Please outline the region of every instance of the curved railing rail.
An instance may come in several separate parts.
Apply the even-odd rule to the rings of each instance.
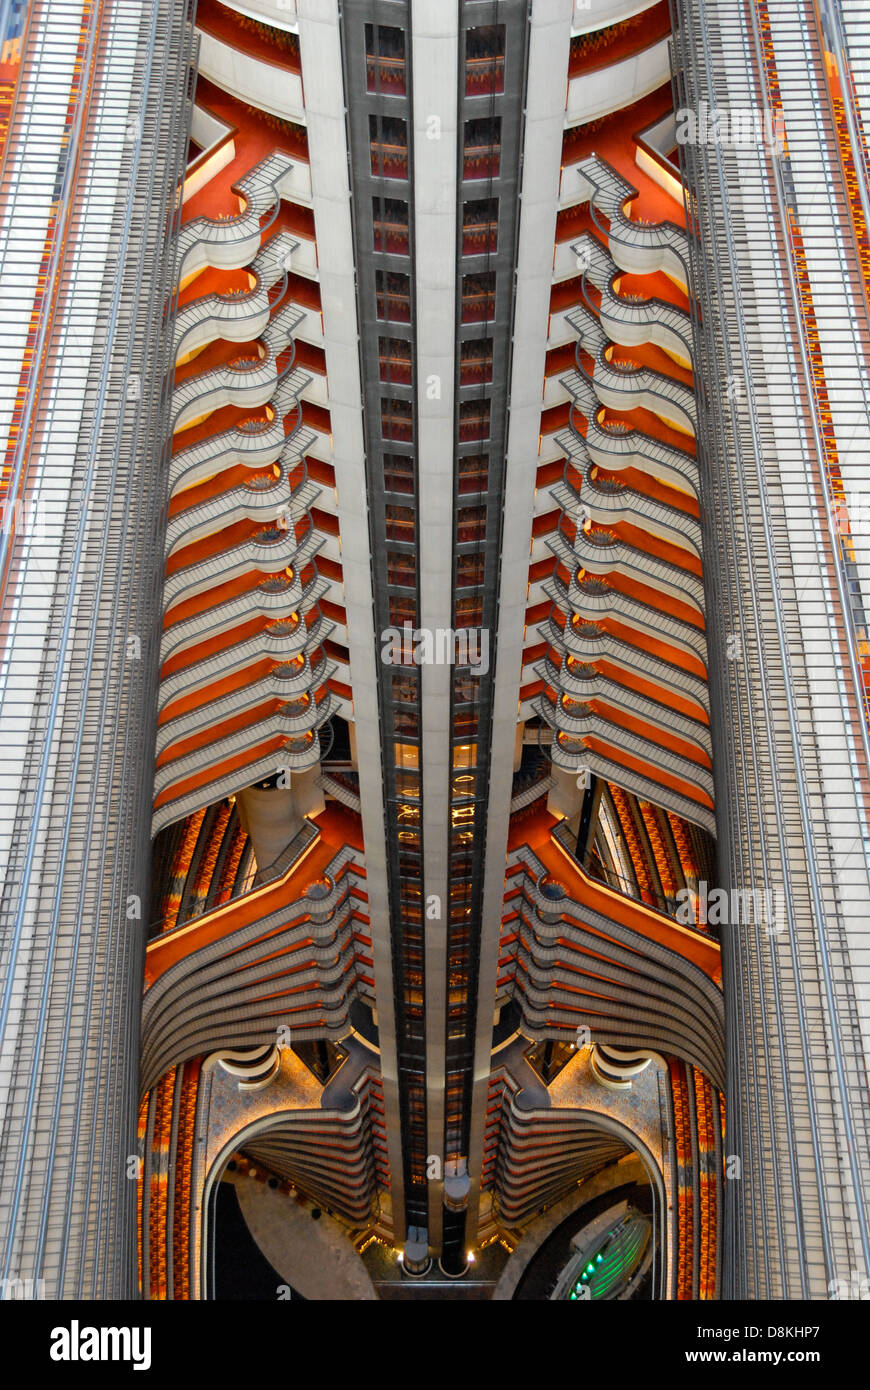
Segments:
[[[229,269],[242,268],[256,254],[263,232],[269,228],[280,210],[282,191],[292,175],[295,162],[283,152],[275,150],[233,185],[233,191],[245,199],[246,207],[241,213],[215,218],[201,216],[193,218],[182,226],[176,239],[177,261],[177,276],[179,281],[207,265]],[[270,210],[273,215],[269,222],[263,224],[262,219]]]
[[[568,625],[563,629],[551,618],[540,625],[539,630],[542,638],[550,643],[557,652],[570,654],[575,661],[585,664],[604,659],[624,669],[627,675],[646,681],[693,701],[704,714],[709,713],[709,695],[706,681],[598,628],[582,635]]]
[[[596,228],[607,238],[609,250],[618,262],[621,253],[628,263],[620,267],[632,273],[660,270],[674,274],[685,284],[688,279],[689,256],[688,239],[685,229],[672,222],[647,223],[628,217],[624,210],[625,204],[638,195],[638,191],[599,156],[594,153],[579,163],[577,170],[583,184],[582,193],[588,193],[591,218]]]

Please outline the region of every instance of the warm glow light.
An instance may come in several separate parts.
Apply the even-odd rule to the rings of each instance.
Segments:
[[[415,745],[396,742],[394,746],[395,765],[400,768],[415,769],[419,768],[419,748]]]
[[[454,769],[474,767],[476,765],[477,749],[477,743],[456,745],[453,750],[452,759],[452,765]]]

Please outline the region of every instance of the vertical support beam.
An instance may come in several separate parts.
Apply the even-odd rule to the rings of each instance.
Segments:
[[[414,171],[415,279],[417,331],[417,392],[420,541],[419,546],[420,627],[431,632],[452,629],[454,393],[456,327],[455,322],[456,196],[458,41],[456,9],[440,0],[419,0],[413,7],[412,68]],[[431,663],[422,666],[421,754],[422,763],[424,899],[438,895],[441,914],[425,923],[426,1103],[429,1154],[443,1155],[446,1069],[447,967],[447,926],[449,907],[450,700],[452,665]],[[441,1181],[429,1183],[429,1240],[434,1250],[440,1248],[443,1214]]]
[[[514,747],[519,701],[531,532],[540,431],[541,387],[544,378],[556,213],[558,204],[572,7],[571,0],[534,0],[531,21],[510,393],[510,418],[506,466],[492,743],[493,749]],[[493,756],[489,790],[469,1167],[472,1182],[467,1231],[469,1243],[473,1243],[478,1215],[495,1000],[513,771],[511,758]]]
[[[355,724],[368,735],[356,739],[366,863],[366,888],[371,928],[387,1141],[389,1154],[393,1226],[398,1234],[404,1230],[404,1193],[392,957],[384,821],[384,796],[379,739],[377,652],[366,483],[353,233],[351,224],[345,111],[335,98],[344,88],[337,0],[298,0],[300,45],[305,79],[306,115],[318,257],[335,474],[342,545],[342,564]]]
[[[187,147],[193,33],[185,7],[161,0],[149,7],[56,0],[30,6],[5,155],[0,254],[7,288],[2,325],[7,427],[20,388],[22,415],[4,443],[10,477],[0,556],[0,743],[4,794],[0,833],[0,1279],[42,1280],[46,1298],[130,1298],[136,1291],[135,1183],[128,1179],[128,1156],[136,1152],[138,1032],[148,893],[150,787],[142,772],[153,752],[158,596],[162,564],[163,450],[173,283],[164,243]],[[32,357],[24,359],[24,340],[32,333]]]

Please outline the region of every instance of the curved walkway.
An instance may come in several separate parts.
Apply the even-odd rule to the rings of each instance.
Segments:
[[[599,1196],[612,1190],[630,1184],[645,1184],[648,1180],[646,1170],[637,1155],[627,1155],[624,1159],[595,1175],[548,1210],[532,1224],[509,1260],[492,1296],[493,1301],[512,1300],[526,1271],[550,1236],[576,1212]]]
[[[276,1191],[254,1178],[242,1175],[233,1178],[240,1208],[252,1237],[264,1256],[278,1273],[307,1300],[375,1301],[377,1297],[372,1281],[344,1228],[324,1211],[318,1221],[312,1218],[310,1204],[298,1202],[294,1196]]]

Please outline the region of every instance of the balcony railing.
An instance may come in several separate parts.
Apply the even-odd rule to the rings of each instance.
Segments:
[[[466,58],[466,95],[477,95],[491,93],[502,93],[504,89],[504,56],[492,56],[470,57]]]
[[[467,180],[494,178],[498,176],[500,163],[500,145],[494,144],[466,146],[464,152],[463,177]]]
[[[389,584],[414,588],[416,582],[416,572],[412,557],[408,557],[408,563],[401,563],[406,557],[388,558],[387,580]]]
[[[485,517],[468,522],[461,522],[457,524],[457,542],[461,544],[482,542],[485,538],[486,525]]]
[[[406,90],[405,69],[405,58],[366,54],[367,90],[371,92],[381,92],[392,95],[404,95]]]
[[[388,440],[410,442],[413,437],[412,421],[409,416],[384,412],[381,417],[382,437]]]
[[[667,0],[659,0],[658,4],[638,14],[602,29],[572,37],[569,64],[569,78],[574,78],[622,62],[662,39],[671,30]]]
[[[413,544],[415,539],[415,525],[413,519],[407,520],[392,518],[387,518],[385,526],[387,539],[406,543]]]
[[[467,223],[463,225],[462,234],[462,255],[476,255],[489,253],[497,251],[497,242],[498,224],[496,220],[487,222]]]
[[[465,357],[461,360],[460,369],[460,385],[470,385],[491,382],[493,371],[493,358],[491,352],[472,357]]]
[[[495,295],[494,291],[463,292],[462,301],[462,323],[488,321],[495,317]]]
[[[486,492],[488,487],[488,468],[479,464],[476,459],[460,459],[458,467],[458,490],[461,495],[465,495]]]
[[[297,75],[301,73],[299,36],[294,33],[241,14],[216,0],[205,0],[197,9],[197,26],[237,50],[268,62],[278,62]]]
[[[380,377],[381,381],[403,384],[410,384],[412,377],[412,367],[410,358],[387,355],[381,355],[379,360],[380,366]]]
[[[374,141],[370,143],[371,157],[371,170],[373,175],[379,177],[401,179],[408,179],[408,155],[406,146],[394,145]]]
[[[481,410],[473,414],[460,417],[458,429],[458,434],[460,442],[484,439],[488,437],[490,430],[490,410]]]
[[[410,295],[406,294],[388,291],[378,291],[377,296],[377,314],[379,319],[407,323],[411,320]]]
[[[401,223],[375,219],[374,224],[374,249],[378,251],[405,255],[409,254],[409,229],[407,223]]]

